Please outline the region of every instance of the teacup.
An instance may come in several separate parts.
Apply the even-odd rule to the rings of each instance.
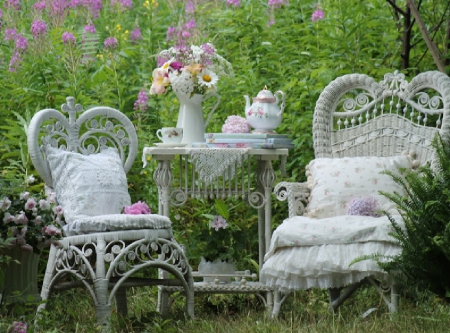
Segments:
[[[157,130],[156,134],[159,139],[164,143],[179,143],[182,141],[183,133],[183,128],[168,127],[164,127],[162,128]]]

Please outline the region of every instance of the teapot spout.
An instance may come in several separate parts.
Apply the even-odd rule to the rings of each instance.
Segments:
[[[245,101],[246,99],[245,111],[247,111],[250,107],[250,99],[248,95],[244,95]]]

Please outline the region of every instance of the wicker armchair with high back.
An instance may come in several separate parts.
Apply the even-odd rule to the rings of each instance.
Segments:
[[[51,291],[77,287],[86,287],[94,301],[97,319],[108,330],[114,297],[117,313],[127,315],[126,288],[136,286],[177,285],[183,287],[186,295],[186,308],[189,315],[194,316],[193,281],[192,272],[184,253],[173,237],[170,218],[156,214],[121,214],[122,209],[130,204],[126,174],[130,169],[137,154],[138,145],[136,131],[130,120],[118,110],[108,107],[94,107],[83,112],[81,105],[75,104],[74,97],[68,97],[67,102],[61,106],[62,112],[54,109],[44,109],[34,115],[28,128],[28,147],[33,164],[46,185],[54,189],[58,203],[63,207],[66,223],[63,227],[64,237],[57,243],[51,245],[49,256],[41,293],[43,303],[38,310],[38,314],[50,296]],[[160,270],[166,271],[165,278],[161,278]],[[159,309],[162,313],[168,309]]]
[[[334,311],[364,282],[368,282],[378,290],[391,312],[398,311],[398,293],[393,276],[382,270],[374,260],[358,260],[378,253],[386,258],[400,254],[401,248],[392,234],[392,224],[383,212],[387,212],[401,225],[403,221],[396,206],[383,193],[402,193],[403,187],[382,171],[401,176],[402,170],[415,168],[432,161],[434,151],[431,143],[437,132],[447,141],[450,133],[450,78],[441,72],[432,71],[418,74],[409,83],[401,73],[386,74],[380,83],[364,74],[350,74],[339,77],[327,85],[317,101],[313,117],[313,134],[315,158],[306,168],[307,183],[280,182],[274,190],[279,200],[288,200],[289,216],[274,232],[261,274],[261,280],[275,290],[273,315],[277,315],[283,302],[291,291],[317,288],[329,290],[331,306]]]

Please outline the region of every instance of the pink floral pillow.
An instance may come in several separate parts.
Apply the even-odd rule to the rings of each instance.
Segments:
[[[390,157],[363,157],[329,158],[319,158],[311,161],[307,167],[308,186],[311,191],[308,205],[306,211],[307,216],[315,218],[323,218],[344,215],[348,215],[348,203],[353,199],[359,197],[371,196],[377,201],[379,209],[396,213],[396,206],[387,198],[378,192],[382,191],[391,193],[395,191],[403,194],[403,189],[388,175],[381,173],[384,171],[389,171],[398,174],[401,169],[412,169],[412,164],[411,157],[407,155],[401,155]]]

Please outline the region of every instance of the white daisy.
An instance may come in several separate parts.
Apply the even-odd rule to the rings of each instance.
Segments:
[[[203,69],[197,76],[198,82],[200,86],[205,86],[208,88],[215,87],[218,82],[218,76],[213,72],[207,69]]]

